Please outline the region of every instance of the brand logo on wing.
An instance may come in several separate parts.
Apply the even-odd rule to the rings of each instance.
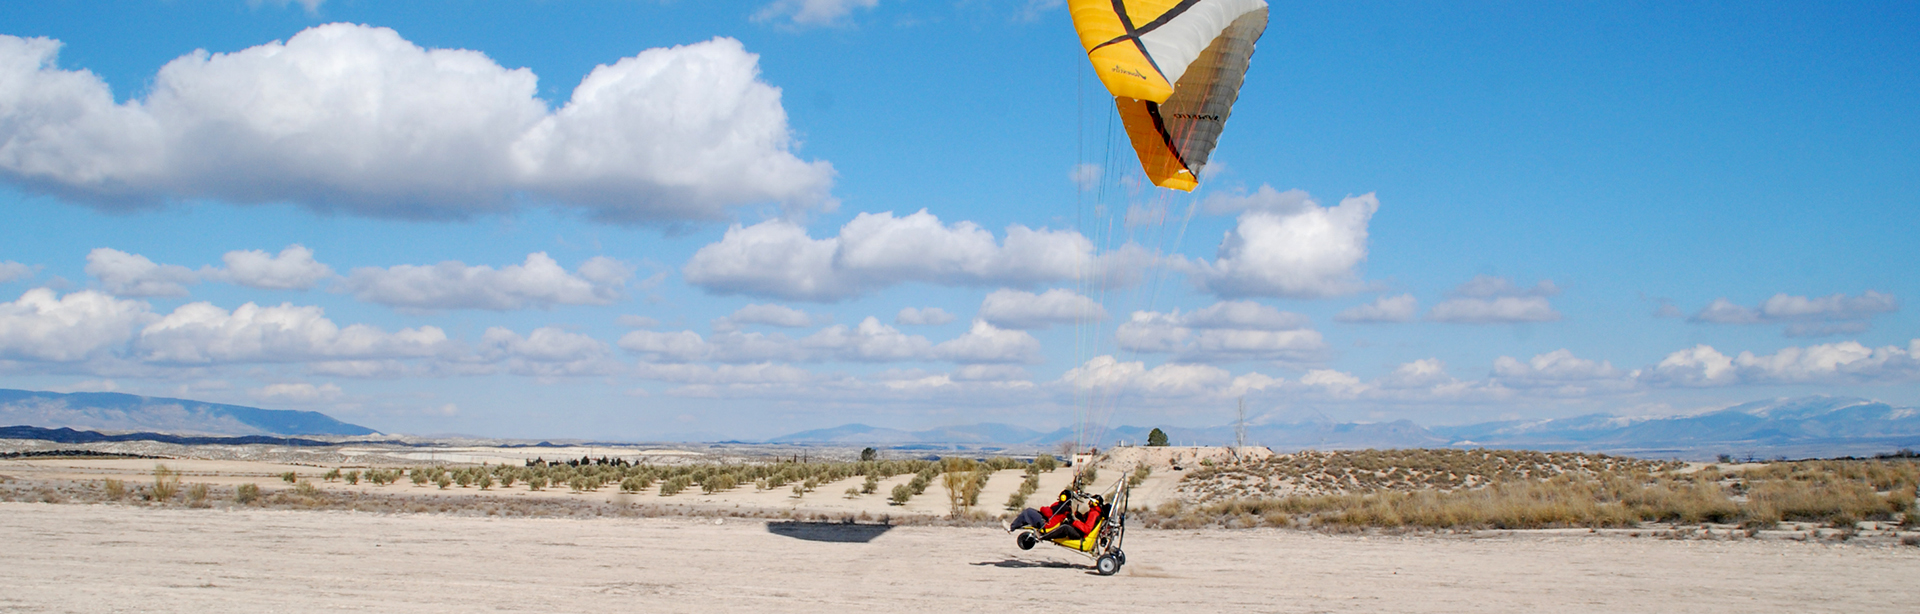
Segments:
[[[1173,117],[1182,119],[1199,120],[1223,121],[1220,115],[1211,114],[1174,113]]]
[[[1111,70],[1113,72],[1133,76],[1144,80],[1146,78],[1143,73],[1137,70],[1132,70],[1126,69],[1118,65],[1114,65]]]

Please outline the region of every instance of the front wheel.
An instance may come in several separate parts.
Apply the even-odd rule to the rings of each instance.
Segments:
[[[1037,538],[1030,532],[1023,531],[1018,534],[1016,538],[1017,545],[1023,550],[1031,550],[1037,543]]]
[[[1123,550],[1115,550],[1113,556],[1117,558],[1117,560],[1120,565],[1124,565],[1126,562],[1126,556]]]
[[[1122,564],[1120,560],[1111,554],[1097,559],[1096,564],[1096,570],[1099,575],[1106,576],[1112,575],[1118,571]]]

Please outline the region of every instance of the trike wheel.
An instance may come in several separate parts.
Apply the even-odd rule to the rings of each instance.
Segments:
[[[1037,539],[1031,532],[1022,532],[1017,535],[1016,540],[1018,546],[1023,550],[1031,550],[1037,543]]]

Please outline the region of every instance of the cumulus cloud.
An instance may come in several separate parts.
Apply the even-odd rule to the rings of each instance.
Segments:
[[[306,290],[335,275],[332,268],[315,260],[311,250],[297,243],[284,248],[277,256],[258,250],[243,250],[227,252],[222,259],[226,268],[209,271],[210,276],[243,286],[264,289],[277,289]]]
[[[1296,298],[1318,298],[1348,294],[1364,289],[1356,269],[1367,257],[1368,223],[1380,205],[1373,194],[1345,198],[1336,207],[1321,207],[1297,191],[1279,193],[1264,185],[1256,194],[1242,197],[1215,197],[1204,205],[1208,210],[1221,212],[1240,211],[1236,227],[1225,235],[1212,262],[1201,260],[1183,263],[1188,274],[1199,289],[1229,298],[1264,296]]]
[[[901,325],[939,325],[951,322],[955,319],[953,315],[938,307],[917,308],[907,307],[899,311],[893,323]]]
[[[1043,329],[1056,324],[1070,324],[1080,322],[1105,320],[1108,315],[1103,306],[1087,297],[1065,289],[1052,289],[1040,294],[1010,289],[1000,289],[985,297],[979,311],[979,318],[1001,328],[1022,330]]]
[[[31,278],[35,273],[35,268],[24,264],[12,261],[0,261],[0,283],[5,283],[17,280]]]
[[[1198,397],[1203,398],[1229,398],[1279,385],[1282,381],[1256,373],[1234,376],[1224,369],[1208,365],[1178,364],[1171,363],[1147,368],[1143,362],[1118,360],[1111,356],[1098,356],[1070,370],[1061,376],[1059,383],[1081,390],[1164,398]]]
[[[818,359],[832,359],[862,362],[888,362],[923,359],[929,355],[932,346],[926,338],[914,335],[908,335],[879,322],[875,317],[867,317],[856,326],[850,327],[843,325],[829,326],[799,341],[800,346],[808,350]]]
[[[1920,340],[1915,340],[1906,347],[1890,346],[1871,348],[1854,341],[1799,347],[1783,348],[1772,354],[1762,355],[1746,352],[1730,357],[1710,346],[1702,344],[1670,354],[1657,365],[1642,374],[1642,379],[1653,384],[1693,387],[1722,386],[1740,384],[1852,383],[1920,380]]]
[[[776,0],[753,14],[752,19],[757,22],[784,22],[794,26],[828,26],[840,24],[856,9],[871,9],[878,5],[879,0]]]
[[[975,321],[967,334],[939,344],[932,352],[938,358],[958,363],[1041,363],[1041,346],[1037,339],[1023,330],[1009,330],[998,328],[986,321]]]
[[[1513,285],[1510,279],[1480,274],[1449,292],[1452,297],[1434,306],[1426,316],[1430,320],[1441,322],[1478,324],[1501,323],[1547,322],[1560,320],[1561,314],[1551,307],[1548,297],[1557,295],[1560,290],[1549,280],[1542,280],[1531,288],[1521,288]]]
[[[1579,358],[1565,348],[1538,355],[1524,361],[1503,355],[1495,360],[1491,374],[1493,381],[1504,387],[1520,389],[1550,389],[1562,396],[1576,396],[1599,391],[1619,391],[1633,388],[1640,371],[1623,371],[1614,367],[1610,362]]]
[[[58,296],[52,289],[39,288],[28,291],[15,301],[0,304],[0,358],[31,361],[74,362],[107,352],[129,340],[138,329],[153,318],[146,302],[120,299],[99,292],[88,290]]]
[[[59,41],[0,36],[0,123],[0,179],[106,209],[149,206],[173,200],[207,198],[245,204],[291,202],[314,210],[393,218],[459,218],[533,202],[580,207],[596,219],[621,223],[723,219],[728,206],[777,201],[791,212],[832,208],[830,164],[800,160],[777,89],[759,80],[757,57],[729,38],[644,52],[592,70],[561,108],[549,111],[531,70],[505,68],[478,51],[420,48],[391,29],[331,23],[307,29],[288,39],[228,53],[196,52],[171,61],[154,77],[145,98],[117,104],[105,81],[89,71],[57,68]]]
[[[1898,302],[1892,295],[1868,289],[1858,297],[1841,294],[1812,298],[1781,293],[1773,296],[1754,308],[1738,305],[1724,298],[1716,299],[1688,320],[1694,323],[1733,324],[1788,324],[1784,332],[1788,337],[1822,336],[1859,333],[1867,330],[1873,317],[1898,310]]]
[[[1175,360],[1194,362],[1228,362],[1248,360],[1276,360],[1290,362],[1311,362],[1324,359],[1328,347],[1320,333],[1309,328],[1310,322],[1306,316],[1247,301],[1225,301],[1190,313],[1138,311],[1116,330],[1118,347],[1134,352],[1174,354]]]
[[[481,337],[481,356],[490,361],[504,361],[509,371],[515,374],[548,377],[610,374],[620,370],[621,365],[609,357],[610,351],[606,343],[585,335],[550,326],[535,329],[524,337],[504,327],[490,327]]]
[[[753,304],[741,308],[732,314],[712,320],[711,325],[715,332],[731,332],[739,329],[745,325],[754,324],[791,328],[802,328],[814,325],[814,318],[805,312],[785,306],[769,304]]]
[[[720,241],[700,248],[682,270],[687,281],[715,294],[742,294],[811,301],[836,301],[859,296],[894,284],[916,282],[953,286],[1009,285],[1024,286],[1069,279],[1095,263],[1091,241],[1074,232],[1009,226],[1003,241],[997,241],[992,233],[968,221],[945,225],[925,210],[899,218],[890,213],[861,213],[840,229],[837,237],[812,239],[803,227],[788,220],[770,220],[750,226],[733,225]]]
[[[468,266],[461,262],[449,261],[432,266],[402,265],[389,268],[367,267],[354,269],[343,283],[344,288],[362,300],[395,307],[418,309],[480,309],[505,311],[527,308],[547,308],[557,305],[606,305],[618,300],[632,269],[619,261],[604,257],[596,257],[585,262],[573,273],[569,273],[543,251],[527,255],[525,263],[496,269],[485,265]]]
[[[161,297],[184,296],[188,294],[187,285],[199,283],[199,275],[184,266],[157,264],[144,256],[132,254],[109,248],[95,248],[88,253],[85,272],[99,280],[101,287],[112,295],[132,297]]]
[[[1394,296],[1382,296],[1370,303],[1349,308],[1336,314],[1333,319],[1338,322],[1353,323],[1394,323],[1411,321],[1417,312],[1418,302],[1410,293]]]
[[[134,344],[134,354],[141,360],[160,363],[194,364],[265,362],[299,362],[330,359],[355,359],[433,356],[453,349],[443,330],[429,325],[390,333],[369,325],[355,324],[342,328],[327,318],[320,307],[285,305],[263,307],[249,302],[230,312],[209,303],[199,302],[183,305],[141,330]]]

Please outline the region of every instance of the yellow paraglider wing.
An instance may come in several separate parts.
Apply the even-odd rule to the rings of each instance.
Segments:
[[[1216,144],[1241,86],[1256,42],[1265,29],[1268,12],[1265,0],[1068,0],[1077,32],[1101,81],[1115,97],[1117,108],[1145,172],[1154,185],[1189,191],[1198,186],[1198,174]]]

